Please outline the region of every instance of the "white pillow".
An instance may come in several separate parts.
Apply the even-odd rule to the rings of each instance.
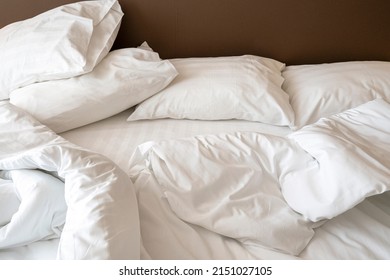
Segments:
[[[49,127],[57,133],[62,132],[94,122],[114,115],[135,105],[166,87],[177,75],[175,68],[168,60],[161,60],[157,53],[137,48],[130,48],[111,51],[91,73],[68,79],[56,80],[33,84],[13,91],[10,96],[10,103],[28,112],[41,122]]]
[[[322,117],[326,117],[350,109],[374,99],[380,97],[390,102],[390,62],[368,61],[357,61],[355,62],[348,62],[324,64],[312,65],[288,66],[282,73],[285,79],[283,89],[290,95],[290,102],[295,114],[295,119],[294,128],[297,129],[315,122]]]
[[[166,89],[138,105],[135,111],[127,120],[131,121],[145,119],[154,119],[163,118],[213,120],[234,119],[241,119],[285,126],[290,124],[293,120],[293,113],[288,100],[288,95],[280,88],[283,81],[281,74],[284,64],[274,60],[250,55],[227,57],[171,59],[171,61],[178,71],[179,75]]]
[[[119,3],[115,0],[102,0],[98,1],[85,1],[62,6],[48,11],[35,17],[8,25],[0,30],[0,100],[7,99],[12,90],[37,82],[55,79],[68,78],[91,71],[109,51],[112,46],[118,32],[123,14]]]

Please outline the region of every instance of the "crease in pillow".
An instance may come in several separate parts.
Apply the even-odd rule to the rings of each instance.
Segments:
[[[2,63],[0,67],[0,100],[8,99],[11,91],[38,82],[68,78],[90,72],[110,50],[117,35],[123,15],[121,8],[117,0],[102,0],[100,1],[84,1],[61,6],[43,13],[32,18],[10,24],[0,30],[0,59]]]
[[[296,130],[310,124],[313,124],[321,118],[330,116],[356,107],[374,99],[379,98],[390,101],[390,62],[380,61],[353,61],[349,62],[345,62],[310,65],[300,65],[288,66],[281,72],[285,79],[282,87],[289,96],[291,106],[295,114],[295,120],[292,128]]]
[[[109,117],[125,110],[139,103],[155,94],[168,85],[178,75],[175,67],[167,60],[161,60],[158,53],[140,48],[129,48],[125,49],[119,49],[111,52],[89,73],[72,78],[35,83],[18,89],[12,92],[10,96],[10,103],[24,110],[29,113],[42,123],[58,133],[79,127]]]

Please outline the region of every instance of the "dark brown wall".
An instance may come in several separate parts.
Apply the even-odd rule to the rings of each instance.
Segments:
[[[36,15],[42,12],[55,7],[62,4],[71,3],[77,1],[67,0],[0,0],[0,28],[10,23],[28,18]]]
[[[130,0],[123,3],[128,12],[124,19],[124,25],[117,46],[134,45],[146,40],[165,57],[234,55],[248,53],[272,57],[292,64],[326,62],[352,60],[390,60],[390,1],[385,0],[248,0]]]
[[[253,54],[271,57],[292,64],[315,63],[354,60],[390,60],[390,0],[385,0],[119,0],[125,13],[115,48],[134,47],[146,40],[163,58],[197,56],[211,56]],[[74,2],[67,0],[1,0],[0,5],[0,26],[31,16],[60,4]]]

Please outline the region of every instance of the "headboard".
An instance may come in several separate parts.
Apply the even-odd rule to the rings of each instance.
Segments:
[[[200,56],[216,56],[252,54],[274,58],[289,64],[300,64],[358,60],[381,60],[390,61],[390,0],[385,0],[119,0],[125,15],[114,48],[133,47],[146,41],[164,58]],[[76,2],[71,0],[1,0],[0,5],[0,26],[35,15],[46,10],[65,3]]]

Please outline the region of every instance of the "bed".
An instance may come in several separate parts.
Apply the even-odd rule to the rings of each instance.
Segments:
[[[0,5],[0,99],[0,260],[35,259],[137,259],[168,260],[327,259],[390,259],[390,33],[389,2],[384,0],[366,1],[298,1],[171,0],[35,1],[3,1]]]

